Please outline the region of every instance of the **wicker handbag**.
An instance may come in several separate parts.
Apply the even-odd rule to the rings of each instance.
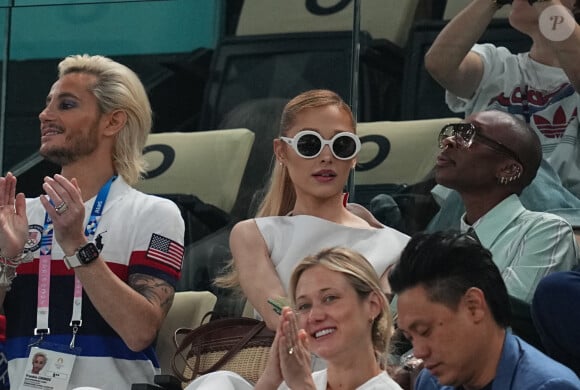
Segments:
[[[174,340],[177,349],[172,360],[172,366],[174,373],[182,382],[187,383],[199,376],[218,370],[228,370],[236,373],[253,383],[257,382],[266,365],[270,350],[275,334],[265,326],[265,322],[250,318],[239,317],[213,320],[194,329],[180,328],[175,331]],[[185,366],[183,372],[177,369],[176,362],[177,358],[185,360]]]

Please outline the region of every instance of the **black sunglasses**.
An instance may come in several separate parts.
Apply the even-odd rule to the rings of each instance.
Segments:
[[[483,144],[496,151],[514,159],[519,163],[523,165],[520,159],[516,153],[501,143],[479,133],[477,128],[472,123],[454,123],[445,125],[440,132],[438,139],[439,145],[440,148],[444,148],[443,141],[447,138],[454,137],[456,144],[462,148],[469,149],[475,140]]]

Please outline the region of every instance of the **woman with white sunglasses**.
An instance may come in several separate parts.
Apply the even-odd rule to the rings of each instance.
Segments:
[[[225,287],[240,286],[248,300],[270,329],[276,330],[280,317],[272,309],[267,300],[287,297],[291,271],[301,259],[326,247],[341,246],[353,249],[364,255],[373,266],[388,293],[386,269],[396,261],[409,238],[404,234],[378,223],[367,210],[358,205],[346,206],[346,197],[343,191],[351,170],[355,167],[361,144],[355,133],[355,124],[351,110],[336,93],[326,90],[311,90],[297,96],[288,102],[282,113],[280,137],[273,142],[276,163],[273,170],[269,189],[264,198],[256,218],[245,220],[235,225],[230,236],[230,247],[233,259],[229,273],[217,279],[218,285]]]

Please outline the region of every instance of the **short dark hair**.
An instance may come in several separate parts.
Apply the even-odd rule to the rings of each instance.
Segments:
[[[467,234],[454,232],[438,232],[430,234],[421,233],[414,236],[408,243],[403,251],[400,259],[395,265],[389,275],[390,286],[395,294],[399,294],[407,289],[419,286],[425,287],[431,301],[441,303],[455,310],[461,298],[469,288],[475,287],[481,290],[496,322],[503,327],[510,327],[511,311],[509,299],[506,287],[499,270],[493,262],[491,253],[480,244],[478,240]]]

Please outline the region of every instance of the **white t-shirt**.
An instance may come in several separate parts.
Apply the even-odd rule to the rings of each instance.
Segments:
[[[580,147],[578,143],[580,95],[575,89],[562,69],[538,63],[529,57],[529,53],[511,54],[508,49],[490,44],[476,44],[471,50],[480,55],[484,66],[484,72],[480,85],[471,99],[464,99],[447,92],[446,99],[449,108],[455,112],[465,112],[466,116],[476,112],[495,109],[513,114],[529,123],[540,137],[544,157],[557,172],[564,186],[580,198]]]
[[[184,235],[184,222],[176,205],[169,200],[139,192],[129,185],[119,176],[112,184],[95,235],[102,247],[101,255],[113,273],[126,283],[131,274],[138,273],[154,276],[175,286],[180,273],[181,261],[175,258],[174,247],[182,251]],[[133,383],[153,383],[153,376],[159,372],[157,359],[152,346],[138,352],[130,350],[120,337],[105,321],[96,309],[88,296],[84,295],[82,302],[82,324],[74,341],[81,351],[74,364],[68,387],[90,386],[103,389],[129,389]],[[39,259],[45,212],[38,198],[27,199],[27,213],[29,225],[29,240],[26,246],[34,253],[35,261],[18,266],[18,275],[4,302],[7,320],[7,339],[4,350],[9,360],[9,376],[12,388],[17,388],[22,380],[28,357],[28,346],[36,324],[36,312]],[[49,326],[52,333],[44,338],[47,342],[68,346],[72,337],[70,323],[73,304],[74,270],[66,268],[63,261],[63,251],[53,237],[51,269]],[[85,226],[88,221],[96,196],[85,202]],[[169,244],[166,249],[160,248],[159,242]]]

